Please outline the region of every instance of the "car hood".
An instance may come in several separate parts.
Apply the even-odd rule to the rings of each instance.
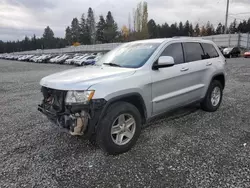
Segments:
[[[41,79],[40,84],[42,86],[54,89],[63,90],[85,90],[92,86],[93,85],[106,80],[115,80],[118,78],[129,76],[135,73],[135,69],[125,68],[116,67],[100,66],[90,66],[86,67],[76,68],[73,69],[57,73],[50,75]]]

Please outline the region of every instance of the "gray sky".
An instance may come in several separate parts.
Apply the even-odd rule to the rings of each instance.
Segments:
[[[45,27],[48,25],[52,28],[56,37],[64,37],[65,28],[69,25],[74,17],[80,18],[82,12],[86,14],[89,7],[94,9],[96,20],[97,21],[100,14],[106,16],[107,12],[111,11],[120,29],[124,24],[128,25],[128,16],[130,12],[132,17],[132,11],[136,6],[139,0],[112,0],[30,0],[0,0],[0,40],[12,40],[23,39],[25,35],[30,36],[34,34],[41,36]],[[226,0],[147,0],[149,12],[149,19],[153,18],[156,22],[161,24],[165,22],[170,23],[189,20],[194,24],[198,23],[205,24],[208,20],[216,26],[220,22],[224,23],[225,17]],[[230,15],[230,21],[236,17],[238,21],[249,18],[250,14],[238,14],[240,13],[250,12],[250,0],[230,0],[230,14],[237,14],[239,15]]]

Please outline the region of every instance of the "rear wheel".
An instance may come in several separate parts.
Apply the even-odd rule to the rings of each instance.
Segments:
[[[98,126],[96,132],[96,140],[98,145],[106,152],[113,155],[120,154],[126,152],[132,148],[136,142],[140,134],[141,130],[141,117],[140,113],[137,108],[133,105],[129,103],[125,102],[118,102],[113,104],[108,108],[105,116],[101,122]]]
[[[219,107],[221,103],[223,95],[223,88],[221,82],[220,82],[217,80],[213,80],[209,87],[206,95],[204,99],[201,103],[201,108],[206,111],[211,112],[212,112],[216,111]]]

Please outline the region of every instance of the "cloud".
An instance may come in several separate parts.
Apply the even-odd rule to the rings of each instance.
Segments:
[[[5,0],[5,3],[6,1],[9,5],[16,6],[20,6],[25,7],[31,9],[44,9],[49,8],[47,9],[52,9],[56,6],[55,5],[53,1],[45,0]]]
[[[98,21],[100,15],[106,16],[107,12],[111,11],[115,19],[119,26],[128,25],[128,17],[130,12],[132,20],[132,11],[140,0],[126,0],[122,2],[117,0],[52,0],[0,0],[0,40],[9,40],[22,39],[26,35],[31,36],[34,34],[41,36],[45,27],[49,25],[53,30],[56,36],[63,37],[65,29],[71,22],[74,16],[79,18],[83,12],[86,16],[89,7],[92,7],[95,13],[96,21]],[[216,25],[220,22],[224,23],[225,18],[226,2],[225,0],[202,0],[147,0],[149,12],[149,19],[154,19],[157,23],[161,24],[165,22],[171,23],[188,20],[195,24],[197,23],[204,24],[208,21]],[[235,14],[245,12],[249,12],[250,8],[250,4],[249,0],[230,0],[230,22],[236,17],[238,21],[249,18],[250,14],[238,15],[232,15]]]

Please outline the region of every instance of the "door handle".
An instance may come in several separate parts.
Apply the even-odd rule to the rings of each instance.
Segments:
[[[212,62],[207,62],[206,66],[211,66],[212,64]]]
[[[186,67],[183,67],[181,70],[181,72],[188,71],[190,69]]]

